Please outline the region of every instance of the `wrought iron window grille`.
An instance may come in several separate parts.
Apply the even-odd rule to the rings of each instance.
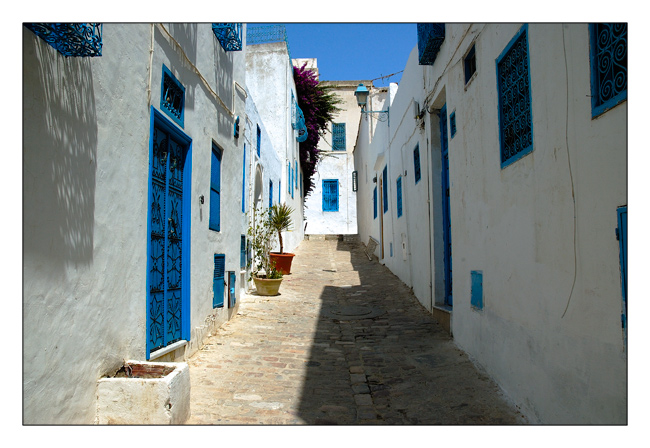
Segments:
[[[332,151],[346,151],[346,127],[345,123],[332,123]]]
[[[103,24],[99,23],[27,23],[23,25],[63,55],[67,57],[71,56],[76,57],[97,57],[102,55],[102,38]]]
[[[501,156],[501,167],[504,168],[529,153],[533,151],[533,129],[531,103],[531,92],[529,66],[529,56],[527,32],[528,26],[524,25],[496,60],[499,110],[499,128]]]
[[[591,77],[592,109],[592,117],[596,117],[625,100],[627,95],[627,23],[598,23],[589,25],[590,39]]]
[[[445,23],[417,23],[418,47],[419,65],[433,65],[442,44],[445,38]]]
[[[184,127],[184,106],[185,88],[176,78],[167,67],[163,64],[163,73],[161,91],[161,99],[160,108],[166,113],[178,124],[182,127]]]
[[[225,51],[241,51],[243,47],[242,42],[242,23],[213,23],[212,26],[213,31],[217,39]]]

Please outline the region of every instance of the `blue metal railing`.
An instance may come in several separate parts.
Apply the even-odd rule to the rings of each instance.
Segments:
[[[252,45],[279,42],[285,42],[289,56],[289,60],[291,61],[290,47],[287,36],[285,25],[267,25],[269,26],[247,27],[246,38],[246,45]]]
[[[33,32],[64,56],[85,57],[93,57],[102,55],[102,35],[103,25],[100,23],[27,23],[23,25]]]
[[[212,26],[213,32],[225,51],[241,51],[243,47],[242,42],[242,23],[213,23]]]
[[[445,38],[445,23],[417,23],[419,65],[433,65],[442,44]]]

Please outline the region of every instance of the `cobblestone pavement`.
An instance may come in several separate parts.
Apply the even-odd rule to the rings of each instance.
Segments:
[[[504,399],[496,385],[470,361],[400,280],[375,260],[369,261],[358,242],[306,240],[296,249],[291,274],[284,277],[278,297],[266,297],[250,294],[241,298],[239,312],[208,339],[207,344],[189,360],[191,383],[191,417],[187,424],[255,424],[259,425],[336,424],[520,424],[526,422],[515,408]]]

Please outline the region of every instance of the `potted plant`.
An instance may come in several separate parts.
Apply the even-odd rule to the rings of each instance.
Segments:
[[[251,277],[255,283],[256,289],[258,294],[268,296],[277,295],[282,279],[282,274],[276,270],[275,264],[270,257],[271,249],[274,241],[275,231],[271,224],[270,214],[261,208],[254,210],[253,219],[252,223],[248,230],[251,247],[253,255],[249,265],[251,269]]]
[[[283,250],[283,245],[282,232],[285,231],[290,230],[293,224],[291,216],[294,210],[294,209],[285,203],[273,205],[270,210],[270,224],[277,234],[279,240],[280,252],[271,252],[270,255],[271,261],[276,263],[275,264],[276,269],[283,275],[290,274],[292,261],[295,254],[291,253],[285,253]]]

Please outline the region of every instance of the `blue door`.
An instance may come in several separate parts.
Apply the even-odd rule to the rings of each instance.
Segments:
[[[450,217],[449,174],[448,142],[447,131],[447,121],[446,104],[442,109],[440,115],[440,128],[441,142],[442,164],[442,203],[443,235],[444,257],[445,297],[444,303],[449,306],[453,306],[452,291],[452,257]]]
[[[148,237],[147,316],[147,359],[150,353],[184,338],[187,331],[185,322],[188,317],[184,315],[189,289],[183,285],[183,280],[189,273],[182,271],[182,259],[186,260],[189,253],[189,236],[187,227],[189,222],[189,203],[183,199],[189,193],[185,177],[189,179],[191,167],[187,162],[190,139],[159,115],[152,112],[152,128],[149,187]]]

